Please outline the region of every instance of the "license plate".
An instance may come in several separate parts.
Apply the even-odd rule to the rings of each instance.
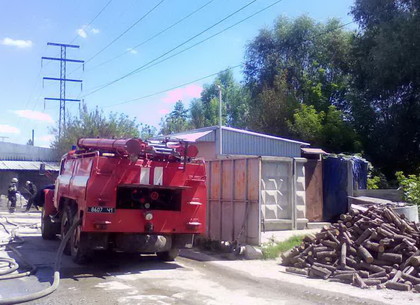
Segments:
[[[103,207],[88,207],[88,212],[95,213],[115,213],[115,208]]]

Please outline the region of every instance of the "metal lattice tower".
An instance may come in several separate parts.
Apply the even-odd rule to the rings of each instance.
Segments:
[[[61,138],[62,132],[66,125],[66,102],[80,102],[80,99],[70,99],[66,98],[66,82],[76,82],[82,84],[82,80],[78,79],[66,79],[67,62],[74,63],[80,63],[84,64],[84,60],[68,59],[67,56],[67,48],[79,48],[80,46],[76,45],[56,43],[48,42],[47,45],[60,47],[60,58],[54,57],[42,57],[41,60],[51,60],[60,62],[60,78],[48,77],[43,77],[43,80],[48,80],[59,81],[60,89],[59,98],[44,97],[44,101],[48,100],[59,101],[59,139]]]

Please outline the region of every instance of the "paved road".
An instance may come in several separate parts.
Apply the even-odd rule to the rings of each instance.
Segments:
[[[87,266],[80,266],[73,263],[69,257],[64,257],[62,267],[62,279],[58,290],[51,295],[44,298],[27,304],[139,304],[256,304],[329,304],[333,303],[354,304],[351,299],[342,298],[331,294],[327,295],[308,290],[300,289],[295,285],[273,281],[257,279],[247,274],[224,268],[210,262],[194,260],[183,257],[178,258],[176,262],[161,262],[154,256],[125,255],[120,253],[103,253],[96,256],[95,260]],[[37,291],[49,286],[52,278],[52,266],[59,241],[45,241],[40,237],[39,230],[27,227],[23,227],[20,234],[24,236],[25,242],[19,251],[40,269],[35,276],[19,279],[2,281],[0,287],[0,297],[9,297]],[[37,223],[37,215],[19,214],[12,219],[16,222]],[[5,254],[0,251],[0,256]]]

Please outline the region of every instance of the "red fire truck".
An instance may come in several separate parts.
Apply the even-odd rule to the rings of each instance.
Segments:
[[[143,141],[139,139],[105,139],[83,138],[78,141],[79,149],[71,151],[62,157],[60,171],[53,190],[45,190],[45,202],[42,214],[42,238],[47,239],[54,239],[58,233],[63,237],[75,221],[80,221],[80,225],[76,228],[64,250],[65,254],[71,255],[75,262],[83,263],[91,258],[95,250],[111,250],[128,252],[155,253],[163,260],[173,260],[178,254],[180,248],[191,246],[194,236],[205,231],[206,223],[206,178],[204,161],[195,158],[198,152],[196,147],[185,142],[166,139],[158,141]]]

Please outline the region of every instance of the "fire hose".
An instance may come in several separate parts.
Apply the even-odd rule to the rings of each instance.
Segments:
[[[69,230],[65,235],[61,242],[55,257],[53,282],[51,286],[43,290],[26,295],[8,298],[4,299],[0,299],[0,305],[16,304],[30,301],[38,299],[48,295],[55,291],[59,287],[61,261],[64,248],[76,228],[81,223],[81,219],[72,224]],[[9,265],[8,269],[4,270],[0,270],[0,280],[10,279],[20,277],[28,276],[36,272],[36,266],[28,262],[13,245],[16,244],[22,244],[24,240],[12,233],[12,237],[10,241],[6,243],[0,243],[0,247],[5,246],[11,250],[27,265],[31,266],[31,270],[23,273],[11,274],[19,268],[19,266],[15,259],[7,257],[0,257],[0,263],[5,263]],[[10,234],[4,224],[0,223],[8,234]]]

